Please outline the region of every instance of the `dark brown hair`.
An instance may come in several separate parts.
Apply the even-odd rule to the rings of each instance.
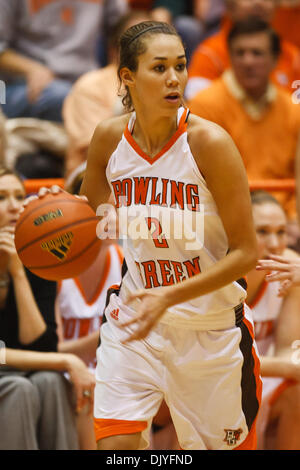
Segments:
[[[122,83],[120,74],[120,70],[125,67],[134,72],[138,69],[138,56],[146,52],[147,48],[146,49],[145,39],[149,37],[150,35],[159,34],[173,35],[178,37],[182,43],[182,40],[174,27],[168,23],[153,21],[144,21],[129,28],[121,35],[119,46],[119,59],[118,76],[121,85]],[[133,110],[133,106],[132,101],[128,87],[126,87],[126,93],[122,100],[123,105],[127,111]]]
[[[230,51],[233,42],[235,38],[246,35],[252,35],[258,33],[265,33],[269,36],[271,52],[273,54],[274,58],[278,58],[281,51],[281,46],[280,39],[278,35],[272,28],[268,23],[258,17],[254,16],[251,16],[243,20],[236,22],[232,27],[228,35],[227,39],[227,43]]]

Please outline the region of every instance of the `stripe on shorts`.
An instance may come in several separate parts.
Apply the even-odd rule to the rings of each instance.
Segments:
[[[261,401],[262,383],[260,377],[260,363],[254,347],[254,333],[252,325],[245,317],[243,312],[241,317],[240,305],[238,312],[236,308],[236,326],[240,328],[242,337],[240,343],[240,349],[244,359],[242,370],[241,386],[242,392],[242,407],[249,432],[256,419]]]

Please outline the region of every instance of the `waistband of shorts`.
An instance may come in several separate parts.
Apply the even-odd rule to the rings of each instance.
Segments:
[[[219,312],[208,313],[204,315],[192,314],[189,318],[185,318],[178,314],[175,314],[167,311],[160,320],[159,323],[171,325],[177,327],[194,330],[204,331],[213,330],[220,330],[232,328],[239,325],[243,321],[244,315],[244,303],[241,303],[236,306]]]

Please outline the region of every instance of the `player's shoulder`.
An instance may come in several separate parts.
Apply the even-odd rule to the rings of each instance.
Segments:
[[[130,114],[125,114],[125,115],[113,117],[102,121],[98,124],[95,130],[93,138],[96,144],[100,143],[102,147],[110,149],[116,148],[116,147],[121,139],[126,126],[129,120]]]
[[[205,149],[203,148],[207,147],[211,147],[215,145],[221,144],[221,145],[232,140],[227,131],[217,124],[213,122],[203,118],[191,113],[189,117],[187,133],[190,144],[194,147]]]
[[[215,178],[219,174],[224,176],[224,170],[228,170],[228,168],[240,168],[239,171],[243,171],[241,157],[232,138],[225,129],[213,122],[195,115],[191,115],[189,121],[187,133],[189,146],[192,154],[201,172],[205,178],[213,174]]]

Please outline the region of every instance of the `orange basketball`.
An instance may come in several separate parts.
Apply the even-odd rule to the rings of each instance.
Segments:
[[[35,200],[28,204],[17,223],[15,233],[15,245],[19,256],[24,265],[33,273],[48,280],[57,280],[75,277],[88,268],[96,258],[100,249],[101,241],[96,234],[96,228],[98,220],[94,212],[87,202],[67,193],[61,192],[55,195],[49,193],[45,197]]]

